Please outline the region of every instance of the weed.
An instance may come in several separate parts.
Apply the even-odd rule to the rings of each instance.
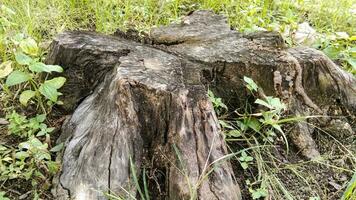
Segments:
[[[284,191],[286,196],[290,196],[289,193],[282,184],[275,184],[276,176],[264,157],[267,155],[272,159],[270,152],[277,138],[281,136],[287,148],[287,153],[289,148],[287,138],[281,126],[284,123],[300,120],[302,118],[295,118],[283,119],[282,116],[283,112],[286,108],[285,104],[281,102],[279,98],[264,96],[263,99],[257,98],[254,103],[263,107],[258,113],[250,113],[242,114],[235,112],[238,116],[234,119],[225,120],[227,119],[220,120],[221,125],[224,130],[226,136],[226,140],[230,142],[237,141],[242,141],[247,143],[248,147],[241,150],[239,154],[235,153],[233,154],[244,170],[248,170],[250,166],[257,164],[258,172],[259,175],[256,181],[252,182],[248,179],[246,184],[253,199],[258,199],[263,197],[267,197],[270,192],[266,189],[269,188],[275,187],[275,191]],[[244,77],[243,79],[246,84],[246,88],[254,95],[254,93],[260,91],[258,86],[250,77]],[[209,97],[216,109],[222,108],[217,105],[225,105],[217,99],[213,94],[209,94]],[[261,142],[265,144],[269,144],[269,146],[261,145]]]
[[[356,172],[355,172],[346,189],[342,197],[342,200],[352,200],[352,198],[356,196]]]
[[[10,123],[8,127],[9,133],[15,135],[25,138],[33,136],[36,134],[37,137],[44,136],[49,137],[49,134],[55,129],[53,128],[48,128],[46,124],[42,122],[46,119],[46,115],[42,114],[32,118],[31,117],[28,121],[25,116],[21,115],[14,111],[11,114],[6,117],[9,121]]]

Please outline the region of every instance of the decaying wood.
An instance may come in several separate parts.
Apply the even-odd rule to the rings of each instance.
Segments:
[[[132,164],[136,170],[136,176],[141,177],[143,168],[154,169],[161,174],[157,178],[156,199],[190,199],[194,197],[201,199],[241,199],[240,191],[228,160],[223,158],[227,152],[216,115],[206,94],[207,87],[213,89],[216,94],[226,100],[232,109],[242,109],[249,98],[242,81],[244,75],[256,81],[266,95],[280,97],[287,103],[290,114],[311,115],[327,115],[329,107],[336,105],[349,112],[354,113],[356,107],[355,80],[351,75],[343,71],[319,51],[308,48],[287,48],[279,34],[266,32],[243,35],[229,28],[225,17],[216,15],[209,11],[196,11],[183,19],[181,23],[155,29],[147,37],[139,39],[146,44],[136,42],[127,35],[107,36],[86,32],[67,32],[59,35],[53,43],[47,62],[62,65],[66,70],[68,84],[63,88],[65,109],[69,111],[79,105],[62,129],[61,141],[65,141],[61,171],[54,192],[58,199],[105,199],[103,192],[127,197],[129,193],[134,196],[139,196],[133,177]],[[318,157],[318,150],[311,136],[313,129],[306,123],[300,121],[288,135],[306,157]],[[319,123],[326,125],[329,117]]]

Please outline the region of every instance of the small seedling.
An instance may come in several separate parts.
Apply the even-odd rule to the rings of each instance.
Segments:
[[[240,164],[243,169],[247,169],[249,165],[253,161],[253,157],[246,155],[248,154],[244,151],[242,151],[241,156],[239,158]]]

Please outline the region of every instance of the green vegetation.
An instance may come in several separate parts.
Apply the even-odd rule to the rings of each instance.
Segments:
[[[299,122],[314,116],[298,117],[289,117],[283,112],[286,108],[279,98],[271,97],[267,96],[263,97],[258,97],[258,86],[251,78],[244,77],[246,88],[256,97],[255,104],[246,106],[246,113],[241,114],[236,111],[230,112],[220,98],[215,97],[213,93],[209,91],[209,97],[217,113],[220,113],[219,120],[228,143],[232,158],[232,163],[239,163],[244,172],[246,189],[250,194],[252,199],[259,199],[265,197],[268,199],[297,199],[294,193],[296,193],[295,188],[290,188],[287,183],[290,178],[286,179],[281,177],[281,173],[291,173],[295,177],[294,182],[301,182],[303,189],[303,195],[307,191],[313,191],[317,190],[311,186],[314,184],[318,184],[311,173],[308,168],[315,164],[329,167],[342,171],[353,172],[336,165],[331,164],[330,159],[332,160],[338,155],[323,156],[315,160],[305,162],[293,163],[281,160],[280,154],[288,155],[289,149],[288,142],[283,126],[287,126],[287,123]],[[343,199],[347,200],[352,199],[355,195],[355,189],[356,185],[355,180],[356,174],[348,184],[344,186]],[[338,141],[334,138],[335,142],[340,144],[340,148],[345,148],[342,157],[348,157],[352,163],[352,168],[356,168],[356,157],[345,147]],[[251,110],[256,110],[256,105],[263,106],[258,113],[251,113]],[[328,196],[319,197],[319,194],[314,194],[318,196],[310,196],[309,199],[323,199]],[[279,156],[275,154],[275,152],[279,152]],[[236,146],[240,147],[236,151]],[[282,146],[285,147],[284,151]]]
[[[61,150],[61,145],[51,148],[54,139],[50,137],[55,128],[49,128],[50,120],[46,117],[51,115],[53,105],[63,103],[57,99],[62,94],[58,91],[65,83],[65,78],[57,75],[64,70],[59,66],[43,64],[49,42],[57,33],[67,30],[93,30],[105,33],[112,33],[119,29],[126,30],[130,28],[146,33],[153,27],[178,22],[181,17],[194,10],[201,9],[212,9],[217,13],[226,15],[232,27],[244,33],[260,30],[279,31],[290,46],[300,45],[295,37],[300,23],[307,22],[316,32],[315,37],[308,45],[321,50],[350,72],[356,74],[356,0],[253,0],[249,1],[241,0],[64,0],[2,0],[0,5],[0,116],[5,116],[9,124],[6,130],[0,129],[1,138],[6,135],[7,140],[0,140],[0,181],[2,186],[12,180],[23,180],[29,182],[33,191],[32,198],[36,199],[50,187],[50,178],[58,169],[58,163],[54,162],[54,152]],[[274,143],[281,137],[287,152],[290,147],[281,126],[286,123],[304,118],[283,118],[284,105],[278,98],[268,97],[264,99],[256,98],[256,103],[266,109],[259,113],[237,113],[233,121],[222,118],[221,124],[226,134],[226,140],[230,142],[243,141],[243,149],[233,155],[245,171],[251,171],[251,164],[256,164],[258,176],[246,181],[249,191],[254,199],[266,196],[267,190],[275,190],[275,196],[292,198],[292,196],[277,176],[278,172],[286,170],[303,179],[303,170],[308,162],[297,165],[282,164],[270,152],[275,148]],[[216,98],[213,93],[208,93],[219,115],[223,116],[228,111],[222,99]],[[246,86],[253,94],[259,88],[251,79],[245,77]],[[355,193],[355,179],[354,177],[344,195],[344,199]],[[148,193],[145,188],[139,195],[148,197]],[[6,192],[0,192],[0,199],[6,199]],[[305,184],[310,184],[305,179]]]
[[[114,33],[118,28],[124,30],[131,28],[146,32],[153,27],[179,21],[180,17],[193,10],[200,9],[211,9],[218,13],[227,15],[231,26],[242,32],[249,32],[259,30],[268,30],[279,31],[291,45],[296,45],[292,37],[301,22],[308,22],[319,33],[316,37],[316,41],[312,45],[323,50],[333,58],[340,59],[345,67],[354,72],[356,65],[355,57],[356,17],[356,0],[342,0],[338,1],[328,0],[254,0],[250,1],[238,0],[122,0],[54,0],[50,1],[10,0],[3,0],[2,15],[1,23],[7,34],[1,33],[0,41],[7,36],[19,33],[25,33],[43,42],[49,40],[59,32],[66,30],[94,30],[105,33]],[[6,44],[0,42],[0,52],[6,49]]]

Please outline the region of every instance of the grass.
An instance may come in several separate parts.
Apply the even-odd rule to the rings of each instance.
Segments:
[[[180,17],[193,10],[202,9],[211,9],[218,13],[226,15],[231,26],[242,32],[249,32],[259,30],[272,30],[282,32],[288,42],[293,45],[291,38],[298,24],[306,21],[324,37],[328,40],[326,45],[317,44],[324,50],[333,43],[340,47],[335,50],[339,58],[346,60],[350,57],[351,53],[345,50],[355,47],[355,42],[349,41],[345,42],[330,39],[329,35],[338,32],[346,32],[350,37],[356,35],[356,0],[342,0],[338,1],[330,0],[252,0],[248,1],[242,0],[130,0],[53,0],[49,1],[41,0],[3,0],[2,3],[16,13],[13,17],[8,17],[11,25],[5,34],[0,32],[0,40],[9,35],[16,33],[25,33],[44,43],[48,43],[57,33],[67,30],[93,30],[104,33],[112,33],[119,29],[125,30],[131,28],[147,33],[153,27],[179,21]],[[9,53],[3,43],[0,47],[1,57],[5,60]],[[346,68],[355,73],[356,58],[354,58],[354,69],[350,68],[350,64],[345,64]]]
[[[355,74],[356,70],[352,63],[356,64],[356,53],[355,40],[351,40],[352,36],[356,37],[356,0],[248,0],[114,0],[2,0],[0,4],[5,6],[0,8],[0,63],[10,60],[14,60],[13,46],[8,42],[15,34],[22,33],[36,39],[40,47],[40,54],[44,59],[49,42],[59,33],[68,30],[90,30],[110,34],[119,29],[125,30],[132,28],[142,32],[146,32],[155,27],[179,21],[181,17],[194,10],[201,9],[211,9],[217,13],[226,15],[231,26],[237,30],[246,33],[259,30],[279,31],[290,45],[295,46],[293,35],[301,22],[308,22],[319,34],[319,39],[313,46],[322,50],[332,58],[339,61],[344,68]],[[292,200],[294,196],[289,190],[280,176],[284,171],[290,171],[294,178],[308,187],[317,184],[316,179],[304,177],[309,175],[306,170],[311,163],[285,164],[270,153],[275,150],[275,146],[267,146],[250,137],[230,139],[244,144],[244,148],[249,149],[248,154],[254,158],[253,162],[258,167],[249,169],[251,179],[247,185],[250,189],[251,195],[264,195],[264,190],[273,191],[275,197],[285,197]],[[26,107],[20,106],[18,102],[14,100],[21,89],[20,87],[0,93],[0,115],[10,114],[14,109],[26,111]],[[330,155],[329,160],[336,156],[345,155],[354,168],[356,160],[347,148],[342,147],[343,150],[336,155]],[[334,39],[336,32],[346,32],[351,39]],[[325,162],[314,163],[314,165],[322,165],[335,170],[344,171],[333,163],[326,166]],[[355,185],[353,180],[348,189],[352,195]],[[141,196],[146,196],[147,191],[141,191]],[[4,80],[0,78],[0,85],[4,85]],[[47,111],[37,110],[39,114]],[[239,154],[232,154],[238,159]],[[251,172],[258,171],[257,175]],[[3,195],[0,191],[0,200]],[[344,190],[348,185],[343,185]]]
[[[2,0],[3,4],[15,11],[17,16],[11,21],[15,24],[12,31],[20,32],[24,32],[39,39],[49,39],[59,32],[69,29],[86,29],[94,30],[105,33],[112,33],[118,28],[122,29],[133,28],[143,31],[147,31],[154,26],[163,25],[176,21],[182,16],[193,10],[200,9],[211,9],[218,13],[224,14],[228,16],[230,24],[239,30],[244,31],[257,26],[263,28],[270,29],[274,29],[278,26],[282,27],[281,31],[287,26],[295,27],[298,23],[309,21],[315,29],[321,32],[328,33],[344,31],[351,35],[355,35],[356,31],[355,0],[342,0],[338,1],[326,0],[293,0],[289,1],[285,0],[274,1],[268,0],[254,0],[250,1],[238,0],[168,0],[164,1],[150,0],[58,0],[47,1],[41,0],[36,1],[24,0]]]

